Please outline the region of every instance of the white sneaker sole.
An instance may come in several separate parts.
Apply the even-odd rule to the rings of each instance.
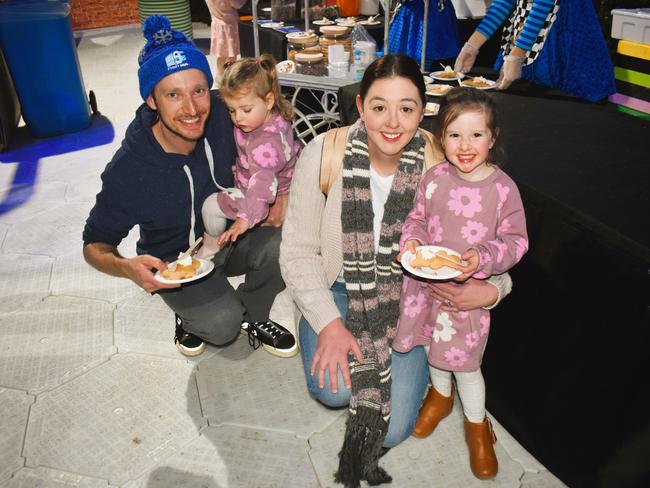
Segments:
[[[205,349],[205,343],[203,343],[199,346],[195,348],[189,348],[180,344],[181,343],[176,343],[176,346],[180,353],[188,357],[192,357],[197,356],[203,353]]]
[[[291,349],[278,349],[260,342],[263,349],[270,354],[279,357],[285,358],[289,358],[294,356],[298,354],[299,348],[297,342]],[[243,335],[248,335],[247,329],[241,328],[239,333]]]
[[[298,344],[296,344],[290,349],[283,349],[285,350],[275,348],[271,346],[265,345],[267,344],[262,344],[262,348],[267,352],[272,355],[279,357],[285,358],[289,358],[294,356],[298,354],[299,350]]]

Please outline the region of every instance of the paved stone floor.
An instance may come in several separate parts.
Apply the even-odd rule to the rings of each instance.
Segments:
[[[100,110],[110,122],[115,135],[111,142],[76,150],[86,138],[93,138],[92,129],[70,137],[31,142],[33,147],[44,147],[33,186],[18,182],[18,161],[0,163],[0,197],[34,191],[25,203],[0,215],[0,297],[0,488],[122,487],[127,488],[245,488],[334,487],[333,476],[344,428],[345,412],[325,409],[307,396],[299,357],[279,360],[260,349],[253,352],[244,336],[226,350],[209,347],[200,357],[190,360],[180,355],[172,343],[173,315],[157,296],[149,295],[126,280],[100,274],[84,263],[81,251],[81,230],[100,184],[99,175],[121,141],[126,125],[140,101],[137,94],[136,59],[142,43],[138,28],[85,32],[79,39],[78,52],[86,88],[96,93]],[[495,420],[500,471],[495,481],[480,482],[470,473],[462,428],[462,414],[458,403],[452,413],[427,440],[410,439],[384,456],[381,463],[393,476],[394,487],[560,487],[564,485],[526,452]],[[271,317],[293,328],[291,301],[285,292],[276,300]],[[126,255],[133,255],[136,236],[133,232],[120,247]],[[195,36],[206,41],[210,34],[207,26],[195,24]]]

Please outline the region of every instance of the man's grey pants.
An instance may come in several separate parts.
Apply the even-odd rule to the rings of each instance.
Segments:
[[[225,345],[234,340],[239,332],[243,320],[254,321],[266,321],[275,298],[285,287],[279,268],[279,249],[281,238],[281,229],[270,227],[256,227],[239,237],[237,242],[225,247],[215,255],[215,269],[209,277],[186,284],[179,288],[159,291],[165,303],[183,320],[183,329],[214,345]],[[245,275],[245,281],[235,290],[230,284],[226,277]]]

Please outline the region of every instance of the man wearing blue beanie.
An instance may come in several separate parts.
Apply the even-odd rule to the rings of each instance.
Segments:
[[[129,278],[146,291],[159,294],[176,315],[176,332],[174,340],[181,353],[190,356],[199,355],[205,348],[204,341],[220,346],[233,342],[241,330],[246,331],[254,348],[260,345],[271,354],[287,357],[298,353],[295,338],[284,327],[269,320],[269,313],[276,295],[284,289],[278,262],[281,225],[287,196],[279,196],[270,210],[266,224],[252,229],[214,257],[214,272],[182,284],[162,282],[155,272],[163,270],[205,232],[200,210],[206,197],[217,191],[233,186],[232,166],[236,157],[232,124],[227,110],[215,91],[210,91],[213,80],[206,57],[181,33],[172,29],[167,17],[153,15],[144,24],[145,45],[140,54],[138,76],[141,95],[144,101],[126,132],[122,145],[102,174],[103,185],[83,231],[85,260],[98,270],[114,276]],[[136,246],[137,257],[127,258],[120,255],[117,246],[137,224],[141,234]],[[235,291],[226,277],[246,274],[246,280]]]

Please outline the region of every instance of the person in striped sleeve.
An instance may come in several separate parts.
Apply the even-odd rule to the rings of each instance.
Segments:
[[[505,21],[502,37],[501,49],[494,67],[500,71],[497,88],[506,89],[516,80],[520,78],[548,87],[561,90],[570,95],[592,101],[598,101],[615,92],[613,67],[601,29],[591,0],[494,0],[485,17],[464,45],[455,62],[454,70],[465,73],[471,70],[481,47]]]

